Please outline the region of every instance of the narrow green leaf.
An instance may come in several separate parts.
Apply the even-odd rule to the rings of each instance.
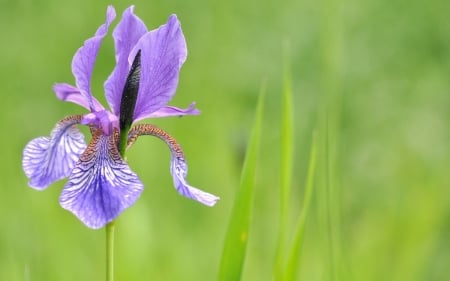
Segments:
[[[251,137],[249,141],[241,176],[240,188],[237,193],[232,212],[225,240],[219,272],[218,281],[236,281],[240,280],[245,258],[251,214],[253,203],[253,198],[255,182],[255,173],[259,148],[259,143],[260,139],[265,90],[263,84],[259,97],[255,121]]]
[[[317,158],[317,139],[316,134],[314,131],[313,134],[310,152],[310,156],[308,169],[308,173],[306,182],[305,191],[303,202],[303,207],[298,219],[293,243],[287,264],[285,276],[284,281],[293,281],[298,273],[300,267],[299,263],[299,259],[301,254],[301,250],[303,243],[303,239],[305,228],[306,223],[308,216],[309,207],[312,195],[312,190],[313,190],[315,174]]]
[[[283,89],[281,114],[281,122],[280,141],[281,139],[280,152],[280,169],[281,174],[280,179],[280,223],[275,261],[274,278],[277,281],[281,280],[283,273],[285,252],[286,240],[288,228],[289,217],[290,193],[292,182],[293,156],[293,131],[293,110],[291,73],[289,66],[290,57],[289,55],[288,44],[286,43],[284,47],[284,58],[283,65],[284,69],[283,74]]]

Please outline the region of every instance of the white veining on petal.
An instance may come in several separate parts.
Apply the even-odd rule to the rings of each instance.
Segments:
[[[86,147],[84,135],[74,126],[79,123],[81,119],[80,115],[75,116],[69,116],[58,122],[52,131],[50,137],[41,137],[34,139],[27,144],[23,152],[22,166],[25,173],[29,180],[29,185],[36,189],[44,189],[54,182],[69,176],[79,157]]]
[[[116,146],[116,141],[117,133],[108,137],[103,135],[99,129],[95,133],[91,142],[74,169],[60,197],[60,203],[62,207],[72,212],[85,224],[89,227],[95,229],[100,228],[117,217],[121,212],[132,205],[139,197],[143,189],[143,185],[137,176],[120,156]]]

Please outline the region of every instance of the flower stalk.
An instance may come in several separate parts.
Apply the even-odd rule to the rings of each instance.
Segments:
[[[115,221],[112,221],[106,225],[106,277],[106,281],[113,281],[114,279],[114,239]]]

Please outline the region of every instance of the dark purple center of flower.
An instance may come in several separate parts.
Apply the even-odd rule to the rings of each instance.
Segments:
[[[141,60],[141,50],[139,50],[135,57],[126,81],[123,92],[121,100],[120,109],[120,117],[119,121],[120,131],[128,131],[133,121],[133,117],[138,94],[140,78]]]

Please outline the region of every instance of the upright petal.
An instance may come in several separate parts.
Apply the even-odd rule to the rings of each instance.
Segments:
[[[44,189],[54,182],[69,176],[79,157],[86,147],[83,134],[74,125],[80,123],[82,116],[77,114],[76,116],[69,116],[58,122],[52,131],[50,137],[41,137],[34,139],[27,144],[24,150],[22,164],[24,172],[29,179],[29,185],[34,188],[39,190]]]
[[[141,72],[139,92],[133,119],[142,119],[142,116],[147,116],[166,105],[172,98],[175,93],[178,83],[180,69],[182,65],[186,60],[187,52],[185,39],[181,29],[180,23],[175,15],[171,15],[166,24],[144,35],[139,41],[129,56],[129,61],[133,60],[137,52],[141,49]]]
[[[191,186],[186,181],[187,171],[187,167],[183,152],[182,152],[181,148],[174,138],[161,129],[153,125],[147,124],[139,124],[130,129],[129,136],[128,147],[130,147],[140,135],[151,135],[159,138],[165,142],[169,146],[172,156],[170,169],[173,179],[174,185],[178,192],[182,195],[195,200],[207,206],[213,206],[220,198]]]
[[[140,18],[134,14],[134,6],[131,6],[125,10],[120,21],[114,30],[113,34],[116,52],[116,66],[104,85],[106,98],[110,106],[113,113],[117,116],[119,116],[120,104],[122,94],[131,64],[128,59],[130,53],[133,48],[141,37],[147,32],[147,28]]]
[[[83,96],[88,100],[91,111],[95,111],[94,110],[92,102],[91,83],[91,78],[93,69],[97,55],[99,49],[103,38],[107,34],[108,28],[111,23],[115,17],[115,11],[113,7],[109,6],[107,10],[106,16],[106,20],[105,24],[101,25],[96,32],[94,36],[90,38],[85,41],[83,46],[78,49],[72,61],[72,71],[75,78],[77,87],[80,91]]]
[[[140,180],[120,156],[117,147],[118,130],[110,136],[106,136],[98,129],[94,135],[88,147],[80,158],[60,196],[60,203],[62,207],[72,212],[86,225],[91,228],[97,229],[102,227],[113,220],[124,210],[134,204],[143,190],[143,186]]]

